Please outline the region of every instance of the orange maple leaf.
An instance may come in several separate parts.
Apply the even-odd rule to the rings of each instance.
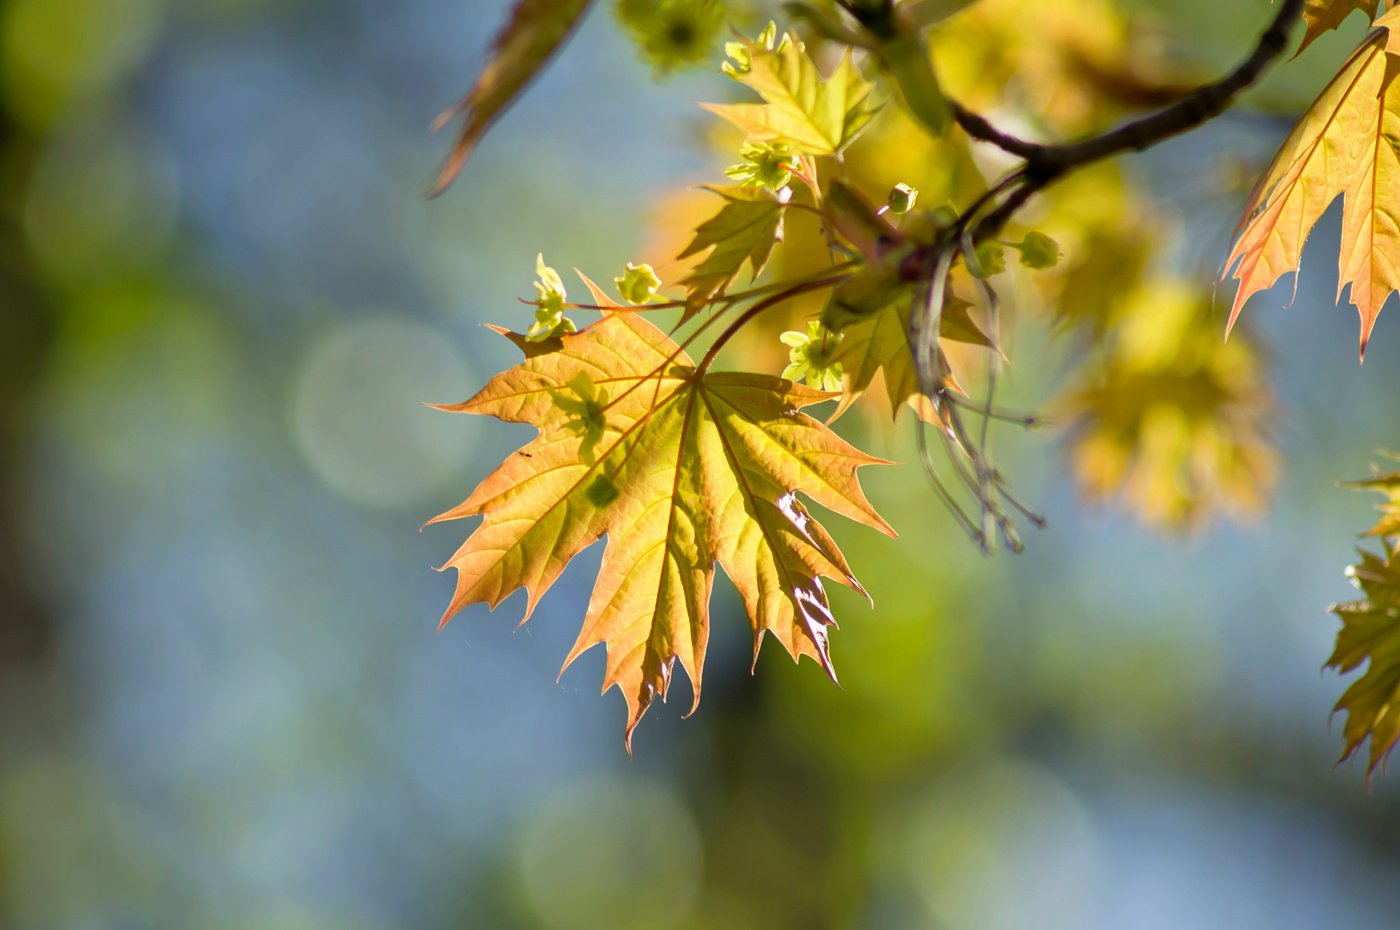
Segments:
[[[1339,195],[1344,201],[1337,300],[1350,284],[1350,299],[1361,315],[1361,355],[1384,303],[1400,285],[1400,97],[1393,82],[1400,69],[1400,41],[1393,28],[1400,20],[1400,8],[1383,15],[1370,34],[1292,132],[1250,197],[1237,239],[1226,263],[1226,275],[1240,281],[1229,321],[1232,327],[1249,296],[1272,287],[1282,276],[1297,270],[1308,233]]]
[[[432,522],[480,515],[482,522],[444,567],[458,570],[456,592],[442,623],[468,604],[484,602],[494,607],[519,587],[527,590],[526,618],[573,557],[605,534],[609,538],[582,630],[563,667],[595,644],[607,644],[604,690],[619,686],[629,707],[626,742],[654,697],[665,698],[677,659],[693,683],[695,706],[699,703],[715,563],[721,565],[742,596],[755,635],[755,659],[765,631],[779,639],[795,659],[811,655],[834,678],[827,637],[835,622],[821,580],[824,576],[863,592],[833,540],[799,500],[799,493],[835,512],[894,535],[864,497],[855,472],[881,460],[865,455],[799,409],[832,396],[772,376],[701,371],[663,332],[637,314],[618,313],[575,334],[533,345],[510,333],[528,353],[525,362],[495,377],[472,400],[442,408],[536,425],[541,434],[486,478],[465,502]]]

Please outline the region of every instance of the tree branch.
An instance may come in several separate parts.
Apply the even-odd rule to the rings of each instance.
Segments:
[[[971,137],[977,140],[989,143],[1011,154],[1028,161],[1038,157],[1047,146],[1024,140],[998,129],[986,118],[968,109],[951,98],[949,102],[956,122]]]
[[[1007,493],[999,474],[987,459],[987,427],[994,412],[995,368],[989,374],[987,400],[975,410],[984,418],[979,442],[974,442],[955,403],[944,404],[943,359],[938,349],[939,319],[950,267],[960,254],[967,262],[979,242],[993,238],[1032,197],[1069,172],[1128,151],[1143,150],[1216,118],[1283,53],[1304,7],[1304,0],[1284,0],[1250,56],[1221,80],[1202,87],[1153,114],[1083,141],[1055,145],[1030,142],[996,129],[987,119],[953,102],[953,117],[968,134],[1020,158],[1024,164],[981,195],[937,241],[912,251],[901,263],[900,274],[907,281],[922,283],[927,300],[914,302],[909,319],[909,336],[921,390],[942,412],[945,420],[941,434],[954,470],[981,509],[981,527],[965,513],[939,479],[928,453],[926,439],[920,433],[920,457],[937,491],[964,529],[990,554],[997,532],[1011,550],[1020,551],[1021,542],[1000,498],[1040,525],[1044,523]],[[959,455],[970,461],[973,473],[969,475]]]
[[[1009,219],[1034,195],[1071,171],[1126,152],[1146,150],[1167,139],[1193,129],[1223,113],[1241,92],[1253,85],[1286,49],[1304,7],[1304,0],[1283,0],[1272,22],[1249,57],[1221,80],[1201,87],[1168,108],[1105,133],[1077,142],[1049,146],[1025,141],[996,129],[988,120],[955,104],[954,112],[959,125],[974,138],[993,144],[1025,161],[1019,172],[1021,179],[1001,205],[986,215],[976,226],[973,239],[980,241],[997,234]]]

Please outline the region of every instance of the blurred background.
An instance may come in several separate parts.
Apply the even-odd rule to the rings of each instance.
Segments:
[[[592,585],[598,551],[577,559],[523,629],[518,596],[493,615],[476,606],[436,633],[453,578],[435,573],[471,527],[420,524],[458,502],[528,431],[422,408],[463,399],[516,357],[482,322],[526,327],[535,253],[604,281],[647,250],[669,191],[715,180],[730,158],[703,145],[709,124],[689,102],[733,93],[713,64],[654,82],[654,68],[600,4],[556,63],[487,139],[446,197],[422,197],[449,140],[425,127],[469,85],[508,6],[503,0],[5,0],[0,3],[0,925],[16,928],[690,930],[697,928],[1298,928],[1389,926],[1400,908],[1400,782],[1334,763],[1342,742],[1328,715],[1345,682],[1320,670],[1337,627],[1326,606],[1352,596],[1343,575],[1373,502],[1334,484],[1365,475],[1375,448],[1400,444],[1392,407],[1400,387],[1400,334],[1384,314],[1364,367],[1355,365],[1355,312],[1334,307],[1336,221],[1323,221],[1293,300],[1287,283],[1246,311],[1273,386],[1279,479],[1270,509],[1242,525],[1219,521],[1167,536],[1117,507],[1082,504],[1065,436],[1052,430],[1001,438],[1002,465],[1051,522],[1020,557],[981,558],[957,531],[914,467],[907,434],[851,418],[847,436],[905,465],[868,471],[865,486],[902,538],[828,521],[877,605],[835,592],[843,627],[832,643],[843,690],[770,644],[750,677],[748,628],[733,592],[718,584],[705,702],[688,721],[686,684],[638,728],[635,759],[623,752],[621,697],[596,695],[603,655],[589,652],[555,683]],[[1217,183],[1221,164],[1259,167],[1363,31],[1359,18],[1269,79],[1248,110],[1128,165],[1179,245],[1157,260],[1209,290],[1245,189]],[[1268,1],[1117,3],[1150,24],[1167,58],[1204,77],[1240,58],[1272,12]],[[1016,399],[1036,405],[1075,367],[1069,344],[1031,326],[1010,377]],[[1218,337],[1228,293],[1201,311]]]

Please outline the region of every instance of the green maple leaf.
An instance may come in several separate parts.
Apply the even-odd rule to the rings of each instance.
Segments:
[[[750,44],[747,69],[734,72],[734,78],[754,90],[765,102],[761,104],[702,104],[705,108],[727,120],[748,134],[751,141],[784,143],[798,154],[824,156],[840,153],[868,123],[875,112],[868,102],[873,86],[862,78],[847,52],[831,75],[825,77],[795,38],[771,50]]]
[[[1369,738],[1368,778],[1400,739],[1400,567],[1395,552],[1387,542],[1383,558],[1363,550],[1361,564],[1348,570],[1348,574],[1366,597],[1362,600],[1336,605],[1332,609],[1343,623],[1327,666],[1346,674],[1369,662],[1363,675],[1348,688],[1336,705],[1334,711],[1346,711],[1344,760],[1351,757]]]
[[[911,295],[909,287],[904,286],[903,297],[885,301],[880,309],[857,317],[842,328],[842,342],[832,361],[842,364],[844,373],[844,393],[832,420],[845,413],[870,386],[878,372],[883,371],[884,384],[892,415],[896,416],[906,402],[916,401],[916,408],[925,419],[933,419],[931,408],[923,402],[913,352],[910,345],[908,329]],[[940,320],[940,337],[994,349],[995,345],[970,315],[971,304],[950,295],[946,301]]]
[[[1388,500],[1377,507],[1381,514],[1380,520],[1365,534],[1371,537],[1400,536],[1400,471],[1377,472],[1371,478],[1358,481],[1346,482],[1347,486],[1358,489],[1374,491],[1386,495]],[[1398,457],[1391,454],[1392,459]]]

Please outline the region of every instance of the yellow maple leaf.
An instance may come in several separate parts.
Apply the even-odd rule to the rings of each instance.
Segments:
[[[1075,475],[1085,497],[1100,503],[1120,496],[1147,524],[1178,531],[1193,529],[1220,510],[1245,517],[1261,513],[1277,477],[1277,455],[1269,439],[1272,399],[1253,349],[1245,339],[1222,343],[1211,321],[1207,301],[1190,286],[1164,279],[1127,296],[1112,325],[1116,340],[1109,354],[1085,371],[1083,382],[1062,402],[1071,421],[1071,450]]]
[[[811,655],[835,679],[828,647],[829,628],[835,625],[821,577],[862,590],[833,540],[798,498],[798,493],[841,515],[894,535],[861,492],[856,471],[879,460],[863,454],[799,410],[831,396],[772,376],[700,371],[666,335],[636,314],[612,314],[580,332],[526,347],[526,361],[494,378],[473,399],[444,409],[533,424],[541,433],[482,482],[465,502],[432,522],[477,516],[483,520],[446,565],[458,572],[456,592],[442,622],[470,603],[485,602],[493,608],[519,587],[527,591],[526,617],[574,556],[604,535],[609,538],[583,627],[564,667],[593,645],[607,644],[604,690],[619,686],[629,707],[626,742],[653,699],[666,696],[677,660],[691,679],[697,707],[709,625],[708,605],[717,562],[739,590],[755,634],[755,660],[765,632],[773,634],[795,658]]]
[[[1306,0],[1303,13],[1303,17],[1307,28],[1304,38],[1296,54],[1300,54],[1314,41],[1328,31],[1338,28],[1352,12],[1364,12],[1369,19],[1374,15],[1376,8],[1376,0]]]
[[[874,85],[864,80],[847,52],[829,76],[823,76],[800,42],[790,36],[774,50],[749,44],[747,68],[733,71],[735,79],[754,90],[765,102],[761,104],[701,104],[745,132],[751,141],[781,142],[800,154],[827,156],[839,153],[868,124],[874,112],[868,101]]]
[[[1344,200],[1337,300],[1350,284],[1350,300],[1360,311],[1362,356],[1379,312],[1391,293],[1400,288],[1400,95],[1393,81],[1400,69],[1400,39],[1392,28],[1400,22],[1400,8],[1377,19],[1378,28],[1365,40],[1292,132],[1250,197],[1237,240],[1226,263],[1226,275],[1240,281],[1229,321],[1232,327],[1249,296],[1272,287],[1282,276],[1297,270],[1308,233],[1338,196]]]

